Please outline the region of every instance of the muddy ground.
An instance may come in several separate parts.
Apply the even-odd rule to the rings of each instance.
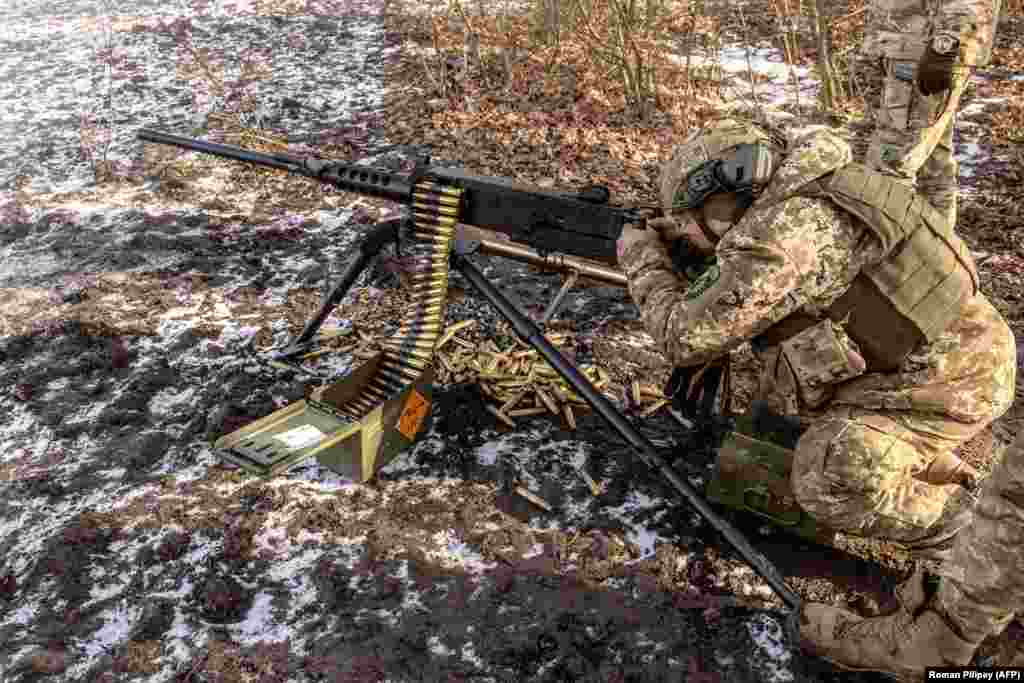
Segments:
[[[211,441],[302,396],[313,379],[260,364],[255,353],[298,333],[366,224],[395,215],[396,207],[196,156],[149,158],[141,179],[110,180],[144,159],[133,133],[141,125],[247,145],[316,145],[325,156],[362,156],[395,170],[405,167],[416,148],[385,149],[386,92],[409,83],[389,81],[387,68],[404,48],[373,3],[165,4],[121,3],[114,14],[101,4],[82,0],[48,4],[3,3],[0,94],[13,105],[0,121],[0,668],[0,681],[689,681],[877,681],[871,674],[840,675],[793,650],[782,632],[783,610],[768,588],[698,516],[667,493],[606,425],[584,413],[573,431],[560,421],[537,418],[512,431],[494,422],[474,385],[439,386],[429,434],[367,484],[354,483],[310,462],[266,481],[219,462]],[[728,515],[778,567],[801,596],[874,612],[888,605],[892,587],[907,569],[895,555],[870,560],[806,543],[753,519]],[[660,378],[667,370],[657,357],[625,352],[644,337],[625,291],[594,286],[572,292],[557,322],[583,338],[579,362],[603,362],[620,377]],[[355,328],[371,341],[391,335],[401,319],[404,296],[388,262],[368,274],[328,321],[329,328]],[[1015,265],[1023,255],[1020,235],[969,234],[992,296],[1019,332],[1022,315]],[[670,413],[635,421],[695,488],[707,482],[714,438],[687,434]],[[981,134],[994,105],[979,97],[967,107],[960,146],[968,180],[1022,167]],[[528,311],[540,311],[560,285],[558,277],[495,258],[475,257],[478,266]],[[447,322],[476,318],[480,338],[508,332],[456,275]],[[1018,627],[979,653],[984,662],[1004,661],[1021,637]],[[966,213],[975,217],[999,200],[979,178]],[[322,365],[337,377],[353,367],[356,358],[338,353]],[[97,157],[96,122],[113,130],[105,160]],[[521,483],[551,504],[549,512],[513,493]],[[227,89],[211,88],[201,65],[213,63]],[[605,488],[595,496],[577,469],[581,467]],[[1016,426],[1010,422],[995,429],[998,441]]]

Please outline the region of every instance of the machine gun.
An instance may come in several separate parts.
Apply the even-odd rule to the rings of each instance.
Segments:
[[[646,464],[659,472],[665,481],[732,544],[787,605],[795,609],[800,601],[772,564],[702,498],[591,382],[546,339],[541,328],[512,304],[475,266],[469,256],[480,251],[551,266],[622,286],[627,281],[619,272],[577,258],[614,263],[616,243],[625,225],[643,228],[654,211],[610,205],[608,189],[595,185],[576,193],[551,192],[519,184],[505,178],[475,176],[458,169],[419,164],[409,176],[361,165],[276,153],[271,154],[143,129],[137,138],[303,175],[346,191],[398,201],[410,209],[408,218],[385,221],[368,230],[338,281],[296,340],[274,354],[279,361],[307,353],[319,328],[365,269],[388,243],[402,244],[410,257],[409,306],[396,334],[382,345],[384,350],[337,383],[313,391],[305,398],[219,439],[215,444],[221,456],[259,474],[273,474],[313,455],[333,470],[363,481],[425,431],[429,422],[435,349],[443,331],[449,272],[454,267],[508,321],[518,336],[534,348],[586,403],[628,442]],[[473,227],[507,234],[512,243],[484,240]],[[568,287],[563,287],[545,315],[549,316]]]

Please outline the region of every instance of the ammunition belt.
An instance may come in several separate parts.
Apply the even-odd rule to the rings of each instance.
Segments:
[[[462,189],[425,181],[416,185],[413,200],[411,226],[403,236],[411,261],[409,306],[394,337],[382,343],[383,354],[373,376],[360,393],[337,408],[341,413],[355,419],[362,418],[383,402],[395,396],[414,383],[432,364],[436,345],[443,330],[449,275],[449,250],[459,216]]]

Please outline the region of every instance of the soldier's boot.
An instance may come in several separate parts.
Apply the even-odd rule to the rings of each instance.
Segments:
[[[922,566],[917,566],[913,574],[895,588],[895,593],[900,609],[913,613],[923,606],[928,601],[929,597],[935,593],[937,585],[937,577],[929,573]]]
[[[972,601],[959,590],[953,581],[942,579],[932,598],[917,604],[921,596],[916,587],[897,611],[889,615],[871,618],[863,618],[847,610],[817,603],[808,603],[801,608],[796,626],[802,649],[827,661],[844,670],[881,672],[902,681],[923,681],[926,667],[967,666],[984,638],[1006,625],[1008,615],[973,609]]]

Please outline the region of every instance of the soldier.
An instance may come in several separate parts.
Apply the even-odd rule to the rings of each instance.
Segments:
[[[901,543],[914,557],[941,560],[947,558],[955,535],[969,520],[976,472],[953,451],[1009,409],[1014,393],[1017,349],[1007,323],[980,291],[970,253],[944,217],[903,184],[851,162],[850,146],[826,129],[808,129],[783,139],[751,124],[724,119],[693,136],[679,148],[662,172],[661,199],[669,215],[650,223],[654,230],[625,229],[619,241],[619,260],[646,329],[673,365],[687,369],[718,360],[748,340],[764,364],[759,395],[777,413],[813,417],[792,452],[791,495],[817,523],[829,528]],[[677,270],[669,256],[669,244],[715,256],[701,274]]]
[[[900,606],[893,614],[865,619],[842,609],[815,603],[805,604],[800,611],[798,629],[805,651],[823,657],[841,668],[884,672],[906,680],[924,680],[925,667],[966,666],[984,637],[1001,633],[1015,613],[1024,617],[1024,434],[1020,434],[986,481],[974,513],[974,522],[956,538],[951,561],[966,579],[940,577],[937,588],[930,594],[922,572],[917,573],[899,589]],[[1024,667],[1024,651],[1018,651],[1012,664]]]
[[[876,128],[867,156],[867,165],[917,186],[919,191],[954,223],[957,215],[958,165],[953,152],[953,131],[955,114],[973,68],[987,65],[990,58],[1001,2],[995,0],[871,0],[862,52],[866,56],[877,59],[883,74],[881,102],[877,111]]]

